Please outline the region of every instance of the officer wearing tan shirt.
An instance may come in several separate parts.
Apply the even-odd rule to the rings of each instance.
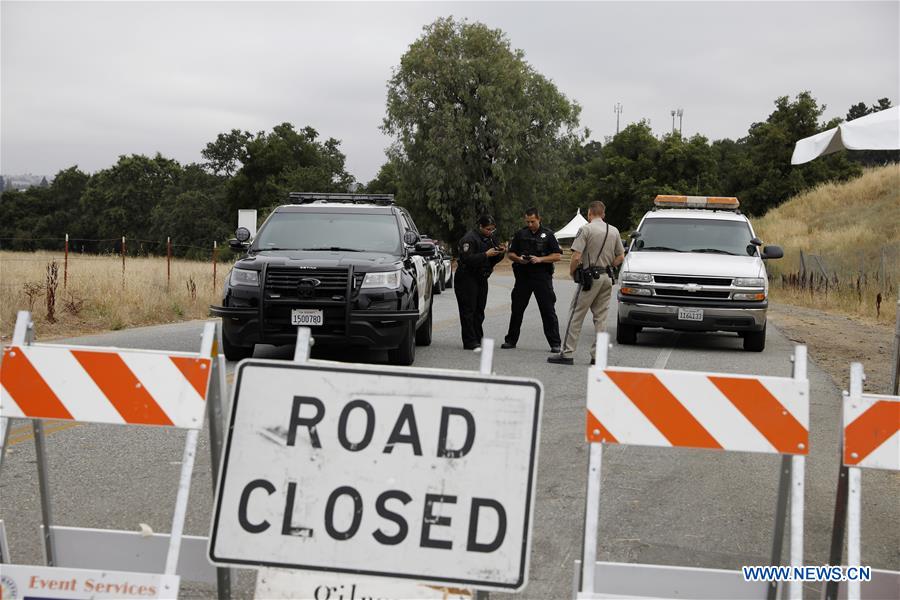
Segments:
[[[573,254],[570,264],[570,274],[574,277],[577,270],[581,269],[585,277],[593,277],[590,289],[586,290],[579,284],[570,309],[562,352],[547,359],[551,363],[572,365],[584,318],[589,309],[593,316],[595,332],[604,331],[612,288],[612,281],[607,273],[607,267],[618,267],[624,261],[624,250],[618,229],[605,222],[605,204],[600,201],[594,201],[589,205],[588,218],[589,222],[580,229],[572,245]],[[593,365],[596,346],[596,334],[591,349],[591,362]]]

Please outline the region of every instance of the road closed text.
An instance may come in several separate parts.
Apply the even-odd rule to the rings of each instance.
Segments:
[[[410,532],[410,521],[417,520],[419,525],[418,545],[424,548],[452,549],[453,541],[441,537],[440,529],[454,527],[454,520],[463,519],[466,530],[466,550],[473,552],[494,552],[502,545],[506,532],[506,509],[496,499],[473,496],[465,507],[459,507],[457,495],[423,493],[421,514],[413,515],[406,508],[414,498],[403,489],[386,489],[373,498],[365,498],[352,484],[337,487],[328,493],[322,524],[323,531],[334,540],[348,540],[359,534],[364,523],[381,523],[366,533],[380,544],[391,546],[405,542]],[[386,439],[374,439],[378,416],[371,402],[355,398],[341,409],[335,436],[339,451],[358,453],[370,448],[388,455],[404,447],[413,456],[422,456],[426,451],[443,460],[459,460],[471,451],[476,442],[477,431],[474,418],[469,411],[458,407],[444,406],[440,409],[439,436],[423,447],[414,405],[404,404],[392,424]],[[274,482],[261,478],[248,482],[241,493],[238,520],[244,531],[255,534],[265,532],[273,526],[270,521],[251,517],[258,504],[276,502],[283,511],[283,517],[278,525],[284,536],[314,536],[315,528],[294,523],[293,516],[298,494],[298,481],[289,481],[280,491]],[[286,448],[306,444],[316,449],[323,450],[319,428],[327,410],[320,399],[307,396],[294,396],[287,422]],[[462,443],[450,447],[448,435],[453,419],[462,431]],[[493,513],[492,532],[479,534],[480,517],[488,511]],[[362,420],[361,432],[355,436],[348,428],[354,416]],[[298,442],[298,435],[307,438]]]
[[[518,590],[524,580],[532,510],[539,420],[540,385],[529,380],[487,377],[476,374],[432,371],[420,375],[411,369],[301,365],[255,359],[239,365],[229,434],[219,483],[210,544],[210,557],[213,563],[286,567]]]

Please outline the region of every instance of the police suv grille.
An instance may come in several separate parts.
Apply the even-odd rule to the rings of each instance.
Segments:
[[[319,299],[329,299],[336,295],[345,296],[348,274],[348,269],[301,269],[286,267],[272,267],[267,270],[265,285],[265,289],[267,297]],[[318,285],[311,285],[315,282],[310,281],[301,294],[301,280],[313,280],[318,281]]]
[[[658,283],[683,284],[687,284],[691,283],[710,286],[730,286],[732,283],[732,278],[703,277],[691,276],[654,275],[654,281]]]
[[[694,291],[671,289],[666,289],[656,288],[656,296],[661,297],[675,297],[684,298],[707,299],[729,299],[730,291]]]

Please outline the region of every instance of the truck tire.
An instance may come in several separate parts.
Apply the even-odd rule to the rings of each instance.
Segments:
[[[402,338],[399,347],[388,351],[388,355],[389,361],[393,364],[403,366],[411,366],[414,362],[415,358],[416,340],[416,325],[414,320],[410,320],[407,326],[407,330]]]
[[[764,350],[766,339],[766,328],[765,325],[761,331],[746,331],[743,338],[743,349],[746,351],[760,352]]]
[[[632,325],[622,323],[618,318],[617,320],[616,340],[618,344],[625,345],[636,345],[637,327]]]
[[[432,341],[433,308],[433,298],[428,308],[428,315],[425,321],[416,331],[415,340],[416,345],[421,346],[430,346]]]
[[[252,357],[256,346],[252,344],[249,346],[239,346],[231,344],[227,336],[223,334],[222,339],[223,353],[228,361],[238,361],[243,359]]]

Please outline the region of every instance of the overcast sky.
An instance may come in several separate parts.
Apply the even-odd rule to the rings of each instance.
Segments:
[[[200,151],[220,133],[236,128],[256,132],[284,122],[316,128],[322,136],[341,139],[349,170],[361,183],[372,179],[383,162],[388,139],[379,129],[384,114],[386,83],[410,43],[437,17],[454,15],[501,29],[537,70],[554,81],[560,90],[583,107],[581,123],[597,141],[616,132],[615,103],[623,104],[622,125],[646,118],[658,134],[672,129],[671,109],[684,108],[683,134],[701,133],[711,139],[742,137],[752,122],[766,120],[777,97],[807,90],[828,107],[824,117],[844,116],[850,105],[888,97],[896,105],[900,91],[900,2],[649,2],[353,3],[3,2],[0,8],[0,173],[52,174],[76,164],[88,173],[112,166],[120,154],[161,154],[184,163],[201,161]]]

